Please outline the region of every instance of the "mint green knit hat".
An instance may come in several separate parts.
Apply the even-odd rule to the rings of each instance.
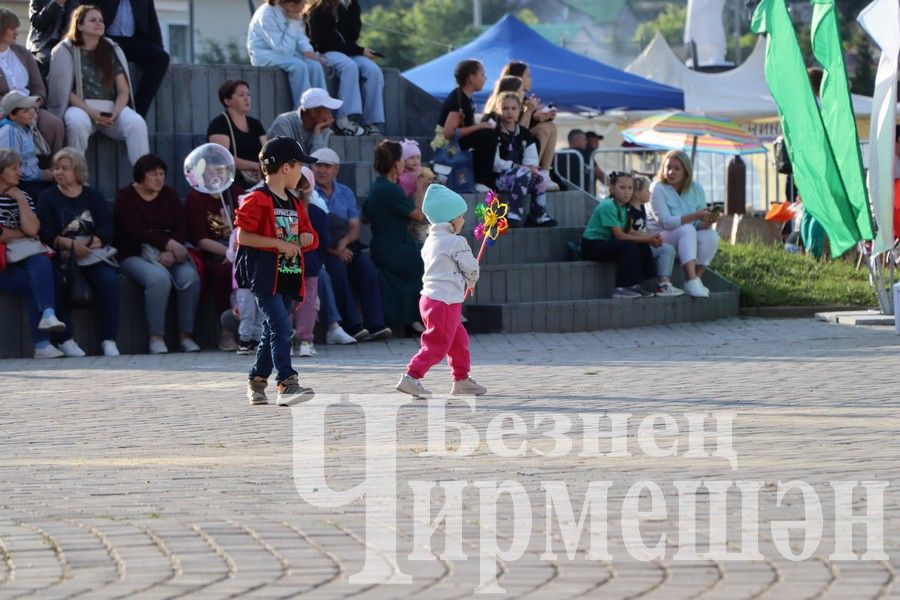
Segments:
[[[422,210],[429,222],[433,224],[448,222],[464,214],[467,210],[467,205],[464,199],[457,193],[442,185],[436,184],[431,184],[427,189],[424,198]]]

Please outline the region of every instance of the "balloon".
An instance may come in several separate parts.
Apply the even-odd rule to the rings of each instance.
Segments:
[[[184,174],[191,187],[200,192],[214,195],[219,194],[230,188],[234,181],[235,175],[235,169],[234,158],[228,150],[219,144],[207,143],[195,148],[184,160]]]

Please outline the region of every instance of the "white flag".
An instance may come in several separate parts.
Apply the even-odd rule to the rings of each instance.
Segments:
[[[859,15],[857,20],[881,49],[881,56],[876,75],[872,106],[868,156],[869,174],[869,191],[875,219],[879,229],[873,247],[873,255],[890,250],[895,236],[900,232],[893,232],[893,186],[896,109],[898,58],[900,51],[900,3],[896,0],[874,0]]]
[[[725,60],[727,47],[724,27],[722,19],[725,0],[688,0],[684,37],[684,43],[688,45],[693,41],[696,45],[698,66],[706,66],[727,64]]]

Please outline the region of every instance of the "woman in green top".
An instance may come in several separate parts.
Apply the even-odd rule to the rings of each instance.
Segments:
[[[582,256],[588,260],[617,262],[616,287],[612,297],[632,299],[654,295],[644,290],[641,284],[646,279],[656,275],[655,265],[650,248],[662,246],[662,238],[657,234],[649,234],[630,231],[628,216],[630,202],[633,192],[633,181],[630,174],[622,172],[611,172],[608,177],[612,196],[601,201],[594,211],[584,231],[582,242]]]
[[[96,130],[113,139],[125,141],[130,163],[135,164],[140,157],[149,153],[148,131],[144,120],[134,109],[127,59],[119,46],[104,36],[105,26],[100,8],[89,4],[77,7],[73,12],[65,39],[52,51],[48,82],[48,108],[65,122],[67,144],[84,154],[90,137]]]
[[[410,235],[409,226],[411,222],[420,223],[426,219],[421,210],[421,202],[417,203],[407,197],[396,181],[403,169],[401,144],[386,139],[375,148],[374,167],[379,174],[371,186],[368,198],[363,206],[363,215],[370,224],[372,232],[371,247],[372,259],[379,271],[379,281],[386,321],[390,325],[411,325],[419,321],[418,303],[421,290],[424,267],[421,255],[421,245]]]

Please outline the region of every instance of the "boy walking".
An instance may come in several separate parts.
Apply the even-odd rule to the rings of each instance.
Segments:
[[[317,160],[305,154],[299,143],[288,137],[276,137],[266,143],[259,156],[266,183],[246,196],[242,205],[236,212],[235,225],[239,228],[236,273],[239,287],[251,289],[265,319],[255,361],[250,369],[247,396],[251,405],[269,404],[265,392],[269,375],[276,369],[278,406],[289,406],[309,400],[314,396],[313,389],[299,385],[298,374],[291,366],[292,330],[289,318],[292,301],[302,299],[304,292],[304,264],[301,250],[313,250],[318,247],[318,239],[302,204],[290,191],[297,188],[301,173],[301,163],[313,164]]]

